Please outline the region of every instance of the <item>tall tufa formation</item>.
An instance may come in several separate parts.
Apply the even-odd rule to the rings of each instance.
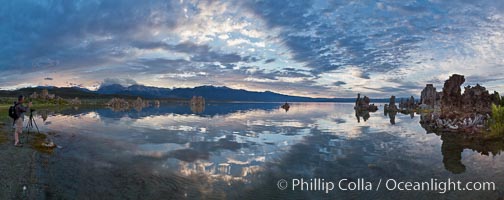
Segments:
[[[388,103],[387,109],[388,111],[393,112],[398,111],[398,109],[395,103],[395,96],[391,96],[390,100],[389,101],[389,105]]]
[[[434,109],[433,112],[422,114],[420,122],[425,129],[429,131],[452,131],[470,133],[482,132],[487,126],[486,124],[490,117],[492,104],[497,104],[499,100],[499,95],[496,91],[491,95],[486,88],[478,84],[474,87],[468,86],[464,88],[464,92],[461,91],[461,87],[465,80],[464,76],[456,74],[453,74],[445,83],[441,93],[436,93],[436,100],[434,104],[437,108],[436,104],[440,101],[440,110]],[[432,97],[436,89],[429,85],[428,85],[422,92],[422,104],[432,106]]]
[[[464,92],[461,99],[462,105],[462,110],[466,112],[470,112],[482,114],[491,113],[491,107],[492,103],[498,104],[499,98],[499,94],[495,92],[495,93],[491,95],[488,90],[484,87],[478,84],[474,87],[469,86],[465,87]]]
[[[359,93],[355,103],[354,109],[359,110],[365,110],[374,112],[374,111],[378,110],[377,106],[373,105],[375,104],[370,104],[371,100],[366,96],[365,95],[362,99],[360,96],[360,94]]]
[[[445,82],[443,90],[443,94],[441,104],[441,114],[446,117],[467,117],[467,115],[476,114],[481,114],[485,115],[491,113],[491,104],[498,104],[498,93],[490,94],[486,88],[478,84],[475,87],[467,86],[464,88],[464,92],[462,95],[460,87],[464,83],[465,79],[463,75],[454,74]]]
[[[420,103],[426,106],[426,107],[430,109],[434,109],[437,99],[438,94],[437,96],[436,88],[432,86],[434,85],[432,84],[427,84],[425,88],[422,90],[421,94]]]
[[[442,93],[441,106],[441,113],[444,115],[456,115],[460,114],[462,102],[461,86],[465,81],[465,80],[464,76],[456,74],[453,74],[449,79],[445,81]]]
[[[407,108],[410,109],[414,109],[416,107],[416,103],[414,98],[412,95],[407,102]]]

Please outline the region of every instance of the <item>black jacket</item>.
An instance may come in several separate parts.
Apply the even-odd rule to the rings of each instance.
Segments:
[[[17,102],[15,106],[15,110],[18,117],[20,118],[24,118],[24,113],[28,111],[28,107],[23,106],[21,103]]]

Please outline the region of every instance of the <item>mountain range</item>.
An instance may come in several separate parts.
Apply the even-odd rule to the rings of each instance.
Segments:
[[[101,85],[98,90],[94,91],[78,87],[66,87],[44,86],[24,88],[13,91],[0,91],[1,96],[15,96],[20,93],[25,94],[30,94],[34,92],[39,92],[43,89],[48,89],[49,92],[61,97],[66,98],[80,97],[82,98],[113,97],[129,97],[134,98],[138,96],[147,99],[189,99],[195,96],[202,96],[208,101],[230,101],[253,102],[355,102],[355,98],[316,98],[297,96],[285,95],[269,91],[261,92],[249,91],[241,89],[233,89],[228,87],[204,86],[200,86],[192,88],[173,88],[175,89],[157,87],[140,85],[123,86],[119,84]],[[371,99],[375,102],[388,102],[388,99]]]
[[[200,86],[192,88],[173,88],[175,89],[138,85],[124,86],[117,84],[113,84],[109,85],[101,86],[96,92],[100,94],[114,94],[138,96],[149,98],[177,98],[188,99],[194,96],[202,96],[206,99],[212,101],[230,101],[273,102],[283,102],[287,101],[292,102],[325,102],[342,101],[349,102],[356,101],[352,98],[340,98],[336,99],[330,98],[315,98],[295,96],[287,95],[276,93],[270,91],[260,92],[249,91],[241,89],[233,89],[228,87],[204,86]]]

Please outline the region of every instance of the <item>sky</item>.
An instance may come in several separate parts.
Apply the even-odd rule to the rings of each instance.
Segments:
[[[298,0],[246,0],[196,1],[78,0],[0,0],[0,89],[12,89],[37,85],[76,86],[95,89],[101,85],[117,83],[127,86],[134,84],[171,88],[211,85],[256,91],[271,91],[285,94],[316,97],[355,97],[357,93],[373,97],[419,95],[425,84],[432,83],[440,91],[444,81],[453,73],[466,75],[466,85],[481,84],[489,89],[504,93],[504,0],[421,0],[417,1],[401,0]]]

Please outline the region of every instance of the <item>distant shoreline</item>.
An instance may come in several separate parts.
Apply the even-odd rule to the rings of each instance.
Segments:
[[[253,102],[270,102],[272,103],[279,102],[283,103],[288,102],[336,102],[343,103],[356,101],[355,97],[318,98],[316,97],[294,96],[271,92],[272,91],[258,92],[250,91],[225,87],[203,86],[192,88],[177,88],[173,89],[150,87],[138,85],[127,87],[118,85],[114,86],[105,86],[96,91],[91,91],[80,88],[70,87],[41,87],[23,88],[15,90],[0,90],[0,96],[14,99],[18,95],[22,94],[27,96],[36,93],[40,93],[45,89],[49,93],[64,99],[73,99],[77,97],[82,101],[96,102],[99,101],[107,101],[113,98],[135,99],[139,97],[146,100],[158,100],[164,102],[182,102],[187,101],[194,96],[201,96],[208,102],[244,102],[248,103]],[[387,103],[390,98],[371,98],[371,103]],[[397,100],[410,98],[409,97],[398,97]]]

